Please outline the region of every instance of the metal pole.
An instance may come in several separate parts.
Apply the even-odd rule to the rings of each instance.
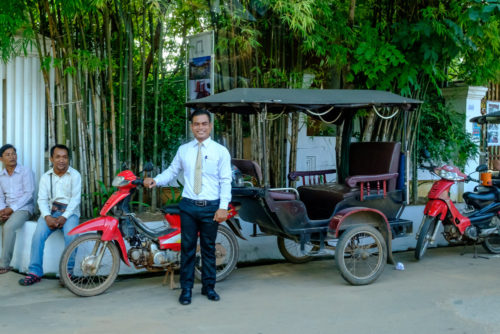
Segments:
[[[263,171],[263,177],[264,185],[265,187],[269,187],[269,177],[268,173],[269,169],[269,163],[267,155],[266,135],[267,117],[267,104],[264,104],[264,106],[260,115],[261,118],[259,123],[262,128],[262,135],[261,142],[262,140],[263,159],[264,167],[262,173]]]
[[[410,159],[408,149],[407,127],[408,120],[408,116],[409,108],[404,108],[404,117],[403,138],[404,142],[403,143],[404,148],[403,152],[405,153],[406,159],[405,158],[406,165],[403,182],[403,186],[404,186],[403,192],[404,196],[403,201],[405,205],[408,204],[409,192],[408,182],[409,178]]]

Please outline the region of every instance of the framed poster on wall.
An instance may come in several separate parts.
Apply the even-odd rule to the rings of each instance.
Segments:
[[[500,145],[499,140],[499,124],[488,124],[487,132],[488,136],[487,135],[488,141],[488,146],[498,146]],[[500,111],[500,101],[487,101],[486,104],[486,108],[487,114]]]

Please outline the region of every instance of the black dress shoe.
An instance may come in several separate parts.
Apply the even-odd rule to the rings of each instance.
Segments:
[[[219,301],[220,299],[220,297],[213,288],[209,288],[205,289],[202,288],[201,294],[204,295],[206,295],[209,300],[214,301]]]
[[[191,289],[182,289],[181,293],[179,297],[179,303],[183,305],[188,305],[191,303],[192,293]]]

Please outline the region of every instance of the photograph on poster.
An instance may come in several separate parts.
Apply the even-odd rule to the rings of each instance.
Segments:
[[[488,135],[488,145],[491,146],[496,146],[500,145],[499,140],[499,129],[498,124],[489,124],[487,129]],[[486,107],[487,114],[500,111],[500,101],[487,101],[487,109]]]
[[[206,56],[208,57],[204,57],[192,58],[190,62],[189,63],[189,80],[208,79],[210,78],[211,56]]]
[[[498,125],[496,124],[489,124],[488,127],[488,144],[493,144],[498,145],[499,141],[498,140]]]
[[[189,99],[192,100],[202,98],[210,95],[211,93],[211,88],[210,79],[201,79],[199,80],[189,80]]]

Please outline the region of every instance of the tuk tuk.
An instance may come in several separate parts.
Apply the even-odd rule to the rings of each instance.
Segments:
[[[360,285],[373,283],[382,273],[386,262],[394,263],[391,248],[392,239],[406,235],[412,231],[412,221],[401,218],[407,199],[407,169],[406,162],[407,144],[405,139],[401,142],[352,142],[354,116],[361,108],[378,110],[385,108],[404,113],[403,139],[407,137],[408,113],[417,108],[421,101],[407,98],[386,91],[362,90],[271,89],[263,88],[238,88],[188,102],[187,107],[207,110],[214,113],[236,113],[258,115],[261,124],[265,125],[268,115],[298,111],[331,124],[343,124],[342,139],[343,159],[336,165],[341,168],[325,172],[336,172],[338,181],[329,183],[319,182],[294,188],[271,188],[257,163],[251,160],[233,159],[233,163],[241,172],[258,179],[258,185],[241,182],[232,188],[232,204],[238,208],[239,217],[246,222],[250,222],[264,234],[277,236],[279,249],[287,259],[297,263],[309,261],[312,256],[324,254],[325,249],[334,249],[335,261],[342,276],[349,284]],[[298,172],[291,171],[288,176],[290,180],[306,175],[321,176],[320,180],[324,181],[324,171]],[[286,248],[286,240],[298,245],[299,253],[294,255]],[[263,138],[266,127],[262,126]]]

